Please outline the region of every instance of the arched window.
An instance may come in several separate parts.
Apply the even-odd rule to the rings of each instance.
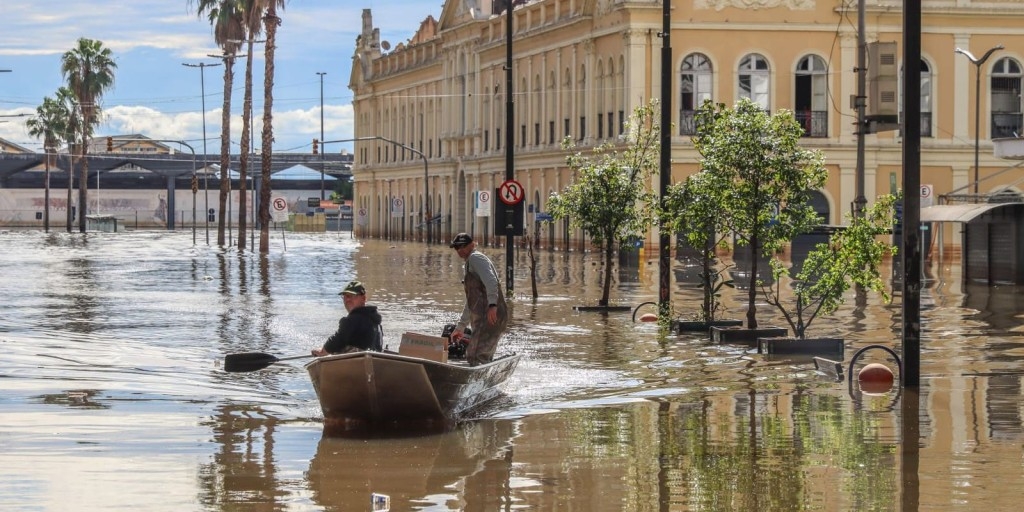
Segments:
[[[828,137],[828,131],[827,68],[824,60],[818,56],[810,55],[801,59],[796,67],[795,79],[794,115],[803,128],[805,137]]]
[[[759,54],[748,54],[742,59],[738,68],[738,84],[739,98],[746,98],[751,100],[766,111],[770,110],[769,92],[770,88],[770,72],[767,60]]]
[[[1022,134],[1022,116],[1021,89],[1022,75],[1020,63],[1013,58],[1005,57],[996,62],[991,75],[991,127],[990,138],[1015,137]]]
[[[681,87],[680,120],[679,118],[680,135],[692,135],[696,133],[695,118],[696,112],[704,102],[712,100],[712,84],[713,70],[711,61],[706,55],[699,53],[693,53],[684,58],[682,63],[680,81]]]
[[[922,58],[920,65],[920,112],[921,116],[920,127],[920,135],[923,137],[932,137],[932,125],[933,121],[932,112],[932,82],[930,68],[929,64]],[[903,97],[903,88],[901,84],[899,88],[900,108],[900,124],[902,127]],[[902,66],[900,69],[900,78],[902,81],[904,74],[904,70]]]

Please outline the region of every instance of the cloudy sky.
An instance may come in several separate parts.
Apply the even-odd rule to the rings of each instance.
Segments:
[[[219,54],[208,19],[197,16],[193,0],[44,0],[3,0],[3,21],[0,25],[0,69],[12,71],[0,73],[0,137],[40,152],[42,143],[28,136],[22,114],[32,114],[45,96],[52,96],[64,82],[60,70],[60,57],[82,37],[101,40],[112,51],[117,65],[114,88],[103,97],[104,121],[97,129],[97,135],[142,133],[152,138],[184,140],[201,152],[203,128],[201,84],[205,86],[207,152],[218,153],[223,84],[223,66],[199,70],[181,64],[218,63],[208,54]],[[275,152],[309,152],[312,139],[320,137],[320,72],[328,73],[323,77],[324,139],[352,138],[352,95],[348,83],[355,38],[360,33],[362,9],[371,8],[374,25],[391,44],[408,40],[428,14],[439,19],[443,0],[289,0],[281,16],[275,60],[274,115]],[[242,97],[244,89],[244,59],[236,67],[232,109],[232,151],[238,151]],[[263,54],[261,49],[254,54],[254,109],[258,118],[262,113]]]

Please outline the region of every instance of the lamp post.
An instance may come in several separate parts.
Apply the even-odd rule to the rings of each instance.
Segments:
[[[981,67],[994,52],[1005,48],[1001,44],[989,49],[981,58],[975,58],[970,51],[959,48],[955,48],[955,53],[959,53],[965,55],[976,68],[976,81],[975,122],[974,176],[974,191],[975,195],[979,195],[979,184],[980,180],[979,161],[980,127],[980,75]]]
[[[198,64],[182,63],[183,66],[194,68],[199,68],[201,72],[201,97],[203,128],[203,165],[204,173],[203,178],[204,190],[205,218],[206,242],[209,246],[209,210],[208,187],[207,147],[206,145],[207,139],[206,132],[204,71],[206,67],[216,67],[221,65],[221,63],[209,63],[201,62]]]
[[[315,74],[319,75],[320,81],[320,138],[321,144],[324,140],[324,123],[323,84],[323,78],[326,72],[318,72]],[[320,164],[321,182],[321,200],[325,200],[324,164],[323,161],[323,155],[326,149],[321,146],[320,151],[321,166]]]

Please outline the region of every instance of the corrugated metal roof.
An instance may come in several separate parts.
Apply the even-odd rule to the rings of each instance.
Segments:
[[[920,218],[921,222],[959,222],[966,223],[983,214],[991,210],[999,207],[1016,205],[1021,203],[983,203],[979,204],[938,205],[922,208]]]

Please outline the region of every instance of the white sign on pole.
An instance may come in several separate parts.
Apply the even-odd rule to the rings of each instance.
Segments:
[[[366,208],[358,208],[357,213],[357,225],[366,227],[368,224],[368,213]]]
[[[492,205],[491,207],[492,194],[490,191],[484,190],[474,192],[475,201],[475,213],[477,217],[489,217],[491,214]]]
[[[391,204],[391,218],[400,218],[404,216],[404,200],[400,197],[393,197]]]
[[[929,207],[933,205],[933,200],[934,194],[933,185],[929,184],[922,184],[920,192],[920,207],[922,208]]]
[[[286,199],[282,196],[273,196],[271,199],[271,214],[273,222],[284,222],[288,221],[288,204]]]

